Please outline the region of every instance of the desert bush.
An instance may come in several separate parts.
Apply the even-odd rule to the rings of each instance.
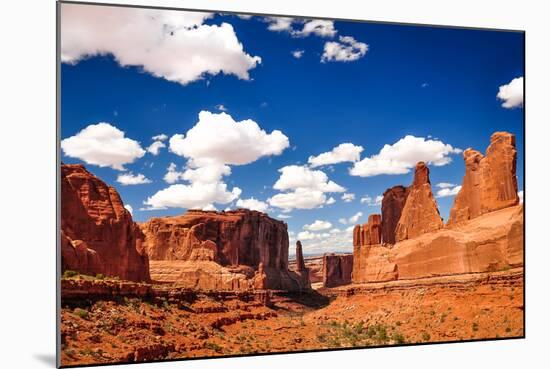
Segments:
[[[63,274],[63,278],[71,278],[79,275],[80,274],[76,271],[70,270],[66,270]]]
[[[83,319],[87,319],[89,315],[88,311],[84,309],[80,308],[76,308],[74,311],[74,314]]]

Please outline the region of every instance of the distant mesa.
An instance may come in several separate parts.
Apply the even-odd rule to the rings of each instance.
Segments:
[[[191,210],[180,216],[153,218],[140,225],[145,236],[144,247],[151,261],[151,271],[153,279],[161,281],[167,279],[181,286],[209,290],[241,290],[251,288],[297,291],[311,288],[306,269],[292,271],[288,271],[288,259],[289,245],[287,223],[273,219],[261,212],[244,209],[232,211],[213,211]],[[296,251],[301,252],[301,243]]]
[[[123,203],[117,191],[86,170],[83,165],[73,164],[61,164],[61,237],[62,271],[70,270],[85,274],[93,275],[100,274],[133,281],[150,281],[148,257],[142,246],[143,235],[137,224],[133,222],[131,214],[124,208]]]

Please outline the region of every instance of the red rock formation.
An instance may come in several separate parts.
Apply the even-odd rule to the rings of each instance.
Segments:
[[[399,185],[388,189],[384,192],[381,206],[382,216],[382,243],[389,244],[395,244],[396,240],[395,235],[397,225],[399,221],[409,193],[409,189],[403,186]]]
[[[323,257],[323,287],[334,287],[349,284],[351,283],[351,279],[353,267],[353,260],[354,258],[352,254],[341,255],[331,254],[325,254]]]
[[[297,240],[296,245],[296,270],[298,271],[302,271],[306,270],[305,262],[303,257],[302,246],[301,242]]]
[[[123,279],[138,281],[150,281],[149,274],[148,258],[141,246],[143,235],[137,224],[133,222],[131,215],[124,207],[121,199],[117,191],[86,170],[83,165],[71,164],[61,164],[61,236],[62,270],[74,270],[84,274],[103,274],[107,276],[117,276]]]
[[[206,282],[202,281],[195,282],[202,286],[223,286],[226,290],[232,284],[223,282],[236,279],[225,275],[238,266],[258,269],[261,264],[264,270],[258,274],[261,280],[258,284],[270,289],[300,290],[309,287],[308,278],[288,270],[288,249],[289,245],[287,227],[285,223],[271,218],[264,213],[243,209],[225,212],[190,210],[182,216],[154,218],[140,225],[145,237],[144,245],[151,260],[174,260],[195,262],[202,261],[201,268],[203,273],[193,272],[193,265],[189,264],[182,271],[180,283],[185,284],[191,280],[195,281],[206,278],[221,279],[217,281]],[[245,284],[239,282],[240,289]]]
[[[464,151],[464,158],[466,169],[461,190],[457,195],[449,217],[448,224],[455,224],[472,219],[489,212],[518,204],[519,200],[517,193],[516,161],[517,153],[515,145],[515,136],[506,132],[496,132],[491,137],[491,142],[484,156],[476,150],[468,149]]]
[[[396,229],[396,241],[400,241],[417,237],[422,234],[435,231],[443,227],[443,223],[437,207],[437,204],[432,194],[428,168],[424,162],[419,162],[416,166],[413,184],[409,189],[409,193]]]
[[[381,232],[382,228],[381,221],[381,216],[378,214],[370,214],[368,220],[368,222],[363,225],[355,225],[353,233],[353,246],[363,246],[381,244]]]
[[[403,280],[460,274],[487,272],[495,271],[523,265],[523,206],[519,205],[485,214],[467,222],[462,223],[451,228],[446,228],[423,234],[415,238],[399,242],[392,247],[363,247],[354,252],[353,282],[357,283],[387,281],[396,279]]]

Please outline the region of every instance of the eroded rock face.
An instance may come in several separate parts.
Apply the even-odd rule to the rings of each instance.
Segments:
[[[353,255],[351,254],[344,255],[330,254],[325,254],[323,257],[323,287],[334,287],[349,284],[351,283],[352,272],[353,268]]]
[[[402,241],[397,243],[392,247],[377,246],[358,249],[355,259],[360,261],[359,266],[354,261],[353,282],[357,283],[424,278],[438,276],[496,271],[512,267],[523,266],[523,205],[518,205],[482,215],[477,218],[450,228],[446,228],[423,234],[415,238]]]
[[[74,270],[84,274],[94,275],[99,273],[109,276],[117,276],[123,279],[135,281],[150,281],[149,272],[148,258],[142,247],[143,235],[138,225],[133,222],[131,214],[124,208],[123,203],[117,191],[86,170],[83,165],[71,164],[61,164],[61,236],[62,270]]]
[[[353,233],[353,246],[363,246],[381,244],[381,234],[382,230],[381,217],[378,213],[369,215],[367,223],[360,225],[355,225]]]
[[[399,221],[409,193],[409,189],[403,186],[399,185],[388,189],[384,192],[381,206],[382,216],[382,243],[389,244],[395,244],[396,240],[395,233]]]
[[[154,218],[140,225],[145,235],[144,246],[151,260],[176,261],[185,261],[190,263],[180,266],[180,284],[195,284],[204,287],[212,287],[221,286],[225,289],[231,289],[232,284],[241,289],[246,287],[246,283],[241,280],[251,277],[240,271],[246,278],[238,276],[227,276],[234,268],[247,267],[256,271],[255,281],[250,282],[256,289],[302,290],[310,287],[307,273],[288,272],[288,249],[289,245],[287,227],[285,223],[271,218],[264,213],[243,209],[225,212],[190,210],[181,216]],[[199,274],[193,271],[193,263],[202,262]],[[213,281],[202,281],[209,278]]]
[[[413,184],[409,188],[409,192],[396,229],[396,241],[400,241],[413,238],[423,234],[435,231],[443,227],[443,223],[435,200],[432,193],[429,177],[429,170],[424,162],[419,162],[416,166]]]
[[[466,169],[461,190],[457,195],[449,217],[448,225],[455,224],[469,220],[489,212],[518,204],[519,200],[517,193],[516,160],[517,156],[515,136],[506,132],[496,132],[491,137],[491,142],[485,156],[476,150],[468,149],[464,151],[464,158]]]

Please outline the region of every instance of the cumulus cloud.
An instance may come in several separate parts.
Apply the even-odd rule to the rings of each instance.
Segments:
[[[243,208],[257,211],[266,213],[268,209],[268,204],[252,197],[248,199],[240,199],[236,202],[236,206],[239,208]]]
[[[279,155],[289,146],[288,137],[278,130],[268,133],[259,127],[255,121],[248,119],[238,122],[233,119],[229,114],[222,112],[218,114],[205,111],[200,111],[198,123],[185,134],[177,134],[172,136],[169,141],[170,151],[191,160],[191,166],[201,166],[216,163],[232,165],[242,165],[251,163],[264,156]]]
[[[155,141],[148,147],[147,148],[147,152],[151,153],[153,155],[157,156],[162,148],[166,147],[166,145],[161,141]]]
[[[124,165],[131,163],[142,157],[145,153],[139,142],[125,137],[125,133],[112,125],[101,121],[100,123],[89,125],[75,135],[61,141],[61,148],[66,156],[83,160],[86,164],[96,165],[100,167],[110,167],[117,170],[124,170]]]
[[[311,209],[320,207],[326,204],[332,204],[335,200],[327,199],[325,193],[340,192],[344,192],[345,188],[328,179],[328,176],[323,172],[319,170],[313,170],[305,166],[291,165],[279,169],[280,177],[272,188],[282,191],[289,191],[285,193],[279,193],[266,200],[270,205],[276,207],[283,209],[283,212],[287,212],[293,209]]]
[[[164,141],[168,139],[168,136],[165,134],[158,134],[160,135],[156,135],[151,138],[154,141]]]
[[[524,99],[524,92],[523,85],[524,81],[522,76],[517,78],[515,78],[507,84],[499,87],[499,91],[497,95],[497,98],[503,101],[502,107],[509,109],[523,107]]]
[[[442,183],[438,183],[437,182],[436,187],[444,189],[444,188],[448,188],[455,187],[456,185],[452,183],[444,182],[440,182]]]
[[[340,230],[335,228],[328,232],[317,233],[308,231],[299,232],[297,238],[302,242],[303,248],[303,252],[306,254],[322,254],[326,252],[351,252],[353,249],[353,226],[352,226],[344,230]]]
[[[292,32],[293,35],[299,37],[305,37],[311,35],[315,35],[321,37],[334,37],[337,32],[334,26],[334,21],[324,20],[313,19],[315,20],[310,20],[304,23],[302,29]]]
[[[321,231],[330,229],[332,226],[331,222],[320,220],[315,220],[313,223],[304,225],[303,229],[307,231]]]
[[[367,195],[360,199],[360,201],[362,204],[366,204],[368,206],[377,206],[381,205],[382,199],[383,201],[383,196],[381,195],[376,196],[374,199],[371,197]]]
[[[436,193],[436,197],[439,198],[452,196],[456,196],[459,192],[461,188],[460,184],[459,186],[444,187],[439,189]]]
[[[520,191],[518,191],[518,196],[521,204],[522,203],[524,202],[524,191],[522,190]]]
[[[343,143],[331,149],[331,151],[322,153],[317,156],[309,156],[308,163],[313,167],[318,167],[318,166],[334,164],[346,162],[356,162],[360,160],[360,153],[364,150],[362,146],[357,146],[351,143]]]
[[[292,30],[292,26],[295,21],[297,21],[293,18],[283,17],[265,17],[264,19],[268,24],[268,30],[278,32],[284,32],[282,31],[291,32]]]
[[[292,216],[287,214],[279,214],[275,217],[282,219],[287,219],[292,218]],[[290,232],[289,233],[290,235]]]
[[[352,36],[340,36],[338,41],[327,41],[324,46],[324,51],[321,57],[321,62],[329,62],[333,61],[340,62],[349,62],[358,60],[366,54],[369,48],[367,44],[362,42],[356,41]]]
[[[139,173],[134,175],[133,173],[122,173],[124,174],[119,174],[116,180],[119,183],[123,185],[135,185],[151,183],[152,181],[149,179],[145,177],[145,175]]]
[[[305,51],[303,50],[295,50],[291,52],[291,54],[294,58],[299,59],[302,57]]]
[[[378,154],[365,158],[355,163],[349,172],[353,176],[370,177],[385,174],[393,175],[408,173],[419,161],[423,161],[430,165],[441,166],[448,164],[453,160],[450,155],[462,153],[461,149],[452,146],[435,139],[429,139],[408,135],[391,145],[385,144]]]
[[[273,186],[274,189],[281,190],[289,190],[301,188],[316,191],[320,191],[324,193],[329,192],[344,192],[345,188],[328,179],[328,177],[322,170],[313,170],[305,166],[291,165],[279,169],[280,177]]]
[[[346,219],[347,218],[340,218],[339,221],[340,223],[345,225],[348,224],[353,224],[357,223],[359,219],[363,216],[363,213],[361,212],[357,212],[357,213]]]
[[[214,203],[225,204],[230,203],[239,197],[242,190],[236,187],[229,191],[226,184],[221,182],[207,183],[195,182],[190,184],[174,184],[164,189],[159,191],[143,202],[151,209],[181,208],[198,209],[212,208]]]
[[[331,205],[335,203],[337,201],[332,197],[331,197],[326,201],[326,205]]]
[[[229,74],[245,80],[249,80],[249,71],[261,63],[261,58],[246,53],[231,24],[211,25],[204,24],[205,20],[211,17],[209,13],[117,7],[109,7],[63,4],[61,8],[61,62],[75,64],[86,58],[101,55],[112,55],[121,66],[136,66],[156,77],[180,83],[184,85],[202,78],[206,75]]]
[[[344,193],[341,198],[344,202],[352,202],[355,198],[355,194],[353,193]]]
[[[129,211],[132,216],[133,214],[133,209],[131,205],[127,204],[126,205],[125,203],[124,208]]]

